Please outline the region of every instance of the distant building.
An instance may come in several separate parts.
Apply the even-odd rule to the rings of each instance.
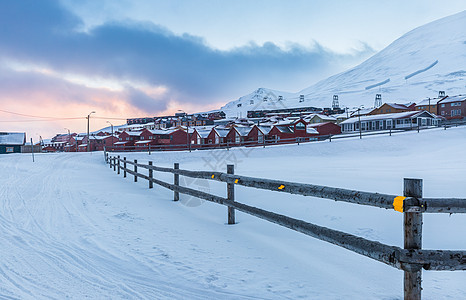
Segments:
[[[24,133],[18,133],[0,132],[0,154],[13,153],[21,153],[21,147],[25,145],[26,139],[26,134]]]
[[[428,126],[438,126],[438,120],[437,116],[426,111],[407,111],[407,112],[388,114],[370,115],[358,117],[353,117],[344,121],[340,125],[343,133],[347,133],[363,131],[371,131],[397,129],[409,129]]]
[[[415,108],[415,103],[404,104],[390,103],[384,103],[383,105],[379,107],[372,110],[368,115],[372,115],[387,114],[404,112],[409,111],[413,111]]]
[[[466,117],[466,95],[456,95],[458,96],[446,97],[438,102],[438,109],[439,115],[448,119],[462,119]]]

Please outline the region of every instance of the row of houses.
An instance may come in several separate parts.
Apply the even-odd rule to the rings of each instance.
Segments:
[[[216,146],[238,146],[242,145],[249,146],[253,146],[268,143],[290,143],[290,142],[315,140],[329,135],[341,134],[340,126],[330,122],[317,124],[310,124],[301,119],[295,121],[283,122],[273,125],[257,125],[247,126],[241,125],[227,126],[204,126],[188,128],[189,134],[186,127],[181,127],[165,130],[151,130],[145,128],[139,131],[125,131],[119,134],[118,141],[114,143],[113,147],[115,150],[120,149],[138,149],[143,150],[153,146],[152,148],[163,148],[172,149],[185,148],[188,146],[193,149]]]

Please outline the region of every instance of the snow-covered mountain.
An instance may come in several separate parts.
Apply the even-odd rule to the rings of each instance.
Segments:
[[[331,107],[334,94],[338,95],[341,107],[352,107],[362,105],[369,107],[374,106],[375,94],[382,94],[382,102],[417,102],[428,97],[436,97],[439,91],[445,91],[447,95],[466,93],[466,10],[457,14],[440,19],[417,28],[407,33],[376,54],[359,65],[349,70],[330,77],[296,93],[287,93],[264,88],[260,88],[250,94],[228,103],[221,109],[229,116],[244,116],[248,110],[302,107]],[[300,100],[300,95],[304,95],[304,101]]]

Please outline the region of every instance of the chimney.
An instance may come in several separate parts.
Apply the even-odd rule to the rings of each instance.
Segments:
[[[439,91],[438,98],[442,98],[445,97],[445,91]]]

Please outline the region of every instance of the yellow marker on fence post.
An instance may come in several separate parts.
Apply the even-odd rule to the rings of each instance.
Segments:
[[[211,178],[214,179],[215,175],[212,175]]]
[[[280,190],[284,189],[286,187],[283,185],[281,185],[277,188]]]
[[[235,181],[235,184],[237,184],[239,180],[237,178]]]
[[[403,212],[403,203],[406,198],[407,197],[400,196],[398,196],[394,198],[393,204],[394,210],[398,211],[399,212]]]

